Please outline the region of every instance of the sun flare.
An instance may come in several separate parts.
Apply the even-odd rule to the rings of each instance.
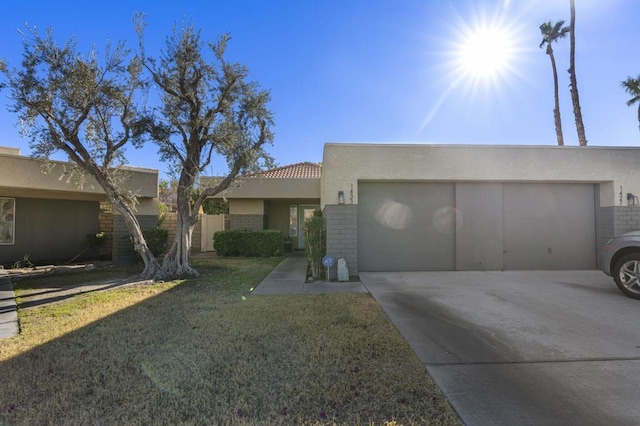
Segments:
[[[458,60],[457,60],[460,71],[463,75],[471,77],[476,80],[494,79],[507,72],[512,63],[513,57],[513,49],[512,38],[506,29],[502,28],[480,27],[470,31],[464,35],[456,53]]]
[[[480,99],[484,102],[491,101],[502,101],[508,92],[517,88],[519,80],[526,80],[523,72],[524,64],[527,60],[525,54],[531,50],[530,45],[534,45],[526,34],[527,27],[523,23],[523,16],[527,9],[515,11],[510,7],[511,1],[505,0],[501,7],[494,10],[478,9],[462,15],[456,11],[444,20],[448,26],[445,37],[442,41],[441,56],[443,60],[439,67],[442,72],[438,85],[441,91],[439,96],[435,98],[420,127],[420,131],[424,130],[434,118],[442,107],[450,98],[462,96],[466,103]]]
[[[518,69],[521,64],[523,52],[528,50],[522,46],[527,46],[530,41],[525,39],[523,32],[525,27],[522,22],[522,15],[514,14],[509,6],[509,2],[505,2],[502,8],[494,10],[477,10],[464,17],[459,15],[453,20],[452,31],[446,54],[455,85],[461,84],[471,86],[475,89],[497,89],[501,86],[512,83],[513,78],[519,74]]]

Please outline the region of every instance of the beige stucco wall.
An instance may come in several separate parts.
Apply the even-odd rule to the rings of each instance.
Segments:
[[[320,179],[302,179],[298,178],[294,179],[284,178],[241,178],[220,194],[213,198],[236,198],[279,199],[304,198],[320,198]]]
[[[353,184],[353,203],[358,204],[358,180],[412,180],[435,181],[559,182],[600,183],[600,206],[619,205],[619,194],[621,186],[626,206],[626,192],[640,196],[640,148],[624,147],[499,146],[375,144],[337,144],[331,143],[324,146],[321,199],[322,206],[338,203],[338,191],[344,191],[346,203],[349,203],[350,189]]]
[[[20,155],[20,149],[16,148],[0,146],[0,154],[15,155]]]
[[[41,172],[41,164],[39,160],[28,157],[0,153],[0,194],[7,196],[88,200],[104,200],[104,193],[101,188],[93,178],[87,178],[87,181],[81,189],[68,180],[64,174],[64,162],[52,162],[53,169],[47,174]],[[132,174],[127,186],[137,192],[141,198],[158,198],[158,171],[149,169],[133,168],[126,168]]]
[[[159,200],[156,198],[138,198],[138,203],[135,208],[135,215],[158,215],[158,208]],[[118,214],[115,208],[113,213]]]
[[[249,199],[233,199],[229,201],[229,213],[233,215],[234,214],[244,214],[261,215],[265,214],[264,202],[263,200]]]

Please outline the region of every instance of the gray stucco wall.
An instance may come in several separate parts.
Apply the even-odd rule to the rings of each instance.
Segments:
[[[504,146],[466,145],[348,144],[325,144],[323,159],[321,194],[321,205],[337,203],[338,192],[343,191],[348,198],[353,187],[353,203],[358,204],[358,181],[370,180],[443,181],[475,182],[563,182],[600,184],[600,206],[614,206],[618,204],[618,191],[640,195],[640,148],[634,147]]]
[[[129,238],[128,239],[129,233],[125,221],[121,215],[113,215],[113,234],[112,261],[115,266],[131,265],[137,262],[136,255],[132,248],[132,245]],[[153,215],[139,215],[137,218],[142,229],[155,228],[158,224],[158,217]]]
[[[16,198],[15,209],[15,243],[10,245],[0,245],[0,264],[12,264],[28,255],[30,260],[37,264],[45,261],[68,261],[85,249],[87,244],[87,235],[99,232],[99,201],[79,201],[24,198]],[[94,255],[98,252],[88,252],[86,256]]]
[[[351,276],[358,275],[358,224],[357,220],[358,216],[358,205],[346,204],[344,205],[326,205],[323,211],[323,217],[325,218],[327,247],[326,248],[327,253],[336,259],[345,258]],[[331,271],[331,278],[335,278],[337,272],[335,266]]]

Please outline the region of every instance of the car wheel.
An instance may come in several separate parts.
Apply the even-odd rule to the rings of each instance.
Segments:
[[[640,253],[632,253],[624,256],[617,261],[613,270],[613,276],[617,286],[623,294],[631,298],[640,299]]]

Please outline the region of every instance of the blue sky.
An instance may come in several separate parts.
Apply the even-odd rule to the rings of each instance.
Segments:
[[[280,166],[302,161],[321,162],[323,145],[332,142],[554,145],[552,74],[549,58],[538,46],[541,40],[539,25],[546,21],[569,20],[569,0],[277,0],[265,1],[219,0],[158,0],[64,1],[6,0],[0,20],[1,57],[14,66],[20,63],[23,39],[18,31],[25,23],[43,30],[52,26],[59,41],[75,34],[85,52],[93,44],[102,51],[107,40],[126,40],[133,49],[137,42],[131,21],[135,11],[145,12],[148,23],[146,37],[148,53],[158,54],[173,25],[191,17],[205,39],[214,40],[222,33],[231,33],[232,39],[227,51],[230,58],[249,66],[251,79],[270,91],[276,121],[274,145],[268,149]],[[587,138],[590,146],[640,146],[636,107],[626,107],[628,96],[619,86],[624,78],[640,75],[640,0],[577,0],[576,68]],[[578,145],[568,86],[569,38],[554,45],[560,80],[561,109],[566,145]],[[6,110],[8,91],[0,92],[0,145],[21,148],[23,154],[29,155],[28,141],[20,137],[15,116]],[[502,53],[489,52],[502,66],[482,74],[475,73],[482,65],[461,66],[475,50],[485,49],[483,44],[498,45]],[[128,149],[129,164],[165,170],[157,158],[154,145],[141,150]],[[465,46],[479,38],[484,27],[499,36],[469,49]]]

